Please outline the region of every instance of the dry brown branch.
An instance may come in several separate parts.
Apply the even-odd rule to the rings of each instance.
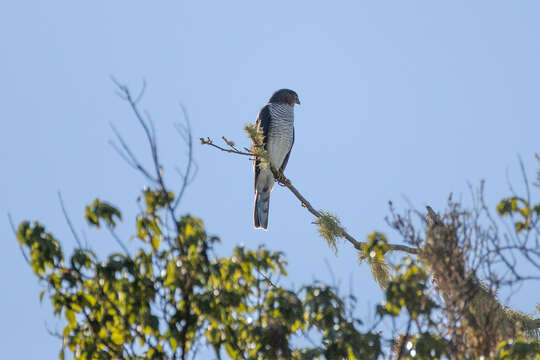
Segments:
[[[323,215],[320,211],[316,210],[313,206],[299,191],[292,183],[290,180],[281,173],[277,172],[273,167],[272,170],[274,176],[280,184],[290,190],[293,194],[307,210],[317,218],[321,218]],[[209,145],[225,152],[248,156],[254,156],[252,152],[244,152],[239,150],[235,147],[233,142],[224,137],[223,138],[224,141],[229,148],[223,147],[215,144],[208,136],[206,139],[200,137],[201,145]],[[355,249],[362,251],[363,246],[367,244],[357,240],[342,227],[341,228],[341,236],[351,243]],[[419,249],[403,245],[395,244],[388,244],[388,249],[391,251],[400,251],[412,254],[418,254],[418,250]]]
[[[448,212],[441,218],[431,207],[427,206],[427,223],[426,240],[420,252],[420,258],[432,274],[437,290],[444,300],[444,308],[448,321],[448,334],[451,340],[451,344],[459,354],[474,354],[475,358],[483,356],[492,356],[499,342],[536,332],[540,319],[533,319],[519,312],[512,311],[500,303],[496,295],[496,291],[479,280],[475,272],[467,263],[468,247],[463,238],[458,232],[459,228],[467,227],[465,220],[466,215],[456,208]]]

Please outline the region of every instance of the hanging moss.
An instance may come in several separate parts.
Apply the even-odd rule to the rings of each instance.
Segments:
[[[321,215],[314,223],[318,226],[318,230],[321,237],[325,239],[331,249],[337,254],[337,246],[336,242],[338,238],[343,237],[343,229],[338,218],[334,215],[326,211],[320,211]]]

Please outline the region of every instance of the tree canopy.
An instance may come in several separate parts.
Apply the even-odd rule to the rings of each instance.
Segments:
[[[201,219],[191,215],[178,215],[177,206],[192,176],[192,142],[189,123],[178,127],[190,152],[181,187],[176,193],[166,186],[157,151],[157,142],[150,123],[138,111],[138,102],[124,85],[117,85],[146,136],[152,157],[152,166],[147,168],[138,161],[117,131],[118,150],[127,162],[147,179],[149,185],[142,192],[132,237],[138,241],[137,252],[131,253],[114,231],[123,211],[106,201],[97,198],[86,208],[85,219],[89,225],[112,234],[123,250],[101,258],[72,231],[77,246],[70,255],[63,250],[61,241],[38,222],[22,221],[15,230],[25,258],[44,288],[40,295],[50,299],[56,315],[65,319],[65,327],[55,335],[62,339],[60,357],[69,356],[78,359],[192,359],[209,350],[218,358],[225,356],[235,359],[373,359],[391,358],[440,359],[507,359],[540,358],[539,333],[540,319],[506,307],[498,300],[498,290],[524,282],[540,280],[540,203],[535,204],[529,192],[524,197],[514,193],[500,202],[494,212],[484,203],[483,188],[473,191],[474,204],[470,209],[450,198],[446,209],[438,213],[429,207],[426,212],[410,209],[401,214],[391,207],[388,223],[399,243],[390,243],[386,234],[373,232],[360,242],[347,232],[336,215],[313,207],[282,173],[275,175],[313,215],[320,234],[335,252],[339,246],[335,239],[343,238],[357,251],[360,262],[367,262],[386,299],[375,307],[376,320],[369,323],[357,317],[355,310],[357,300],[352,294],[343,297],[335,286],[316,282],[293,289],[281,285],[280,279],[287,276],[285,254],[262,247],[255,249],[236,246],[229,256],[217,256],[220,239],[210,234]],[[262,166],[269,166],[257,140],[260,136],[252,126],[245,128],[254,145],[242,152],[227,138],[223,147],[206,138],[200,141],[230,153],[262,158]],[[388,261],[390,252],[404,255],[396,264]],[[390,332],[380,325],[386,322],[392,324]]]

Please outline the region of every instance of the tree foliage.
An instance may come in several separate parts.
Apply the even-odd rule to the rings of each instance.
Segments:
[[[93,251],[77,248],[69,258],[65,255],[58,240],[38,223],[21,222],[17,231],[18,241],[28,253],[34,272],[45,285],[56,314],[65,316],[66,324],[61,334],[64,341],[62,352],[68,350],[78,359],[146,359],[185,358],[204,342],[212,346],[218,358],[224,350],[232,358],[296,359],[329,358],[376,358],[381,349],[379,335],[360,331],[360,320],[347,314],[345,303],[329,285],[310,284],[295,291],[275,284],[270,278],[286,275],[283,253],[270,251],[263,247],[253,250],[237,246],[230,257],[218,257],[212,252],[220,239],[208,235],[200,219],[190,216],[181,217],[174,226],[174,236],[169,235],[161,214],[174,197],[155,190],[146,190],[143,195],[145,208],[137,217],[134,238],[141,243],[137,254],[114,253],[101,261]],[[89,224],[98,227],[102,220],[113,227],[121,212],[106,202],[96,200],[87,208],[86,217]],[[309,346],[294,345],[293,337],[308,335],[320,339],[319,343]]]

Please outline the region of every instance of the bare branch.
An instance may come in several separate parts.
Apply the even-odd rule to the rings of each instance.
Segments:
[[[75,239],[80,249],[84,249],[81,241],[73,226],[65,207],[63,199],[60,191],[58,191],[58,196],[62,211],[65,219],[71,232]]]
[[[141,100],[144,95],[145,91],[146,91],[147,83],[145,79],[143,79],[143,84],[138,96],[136,97],[134,101],[136,104]]]
[[[255,156],[250,151],[248,152],[244,152],[240,151],[235,148],[227,149],[217,145],[213,143],[213,142],[209,137],[205,138],[207,139],[201,138],[200,139],[201,144],[205,145],[209,145],[214,147],[222,151],[241,155],[250,156]],[[249,150],[245,148],[243,148],[247,151]]]
[[[131,257],[131,255],[127,247],[124,243],[119,237],[114,230],[114,229],[111,225],[107,225],[107,227],[110,233],[115,240],[126,254],[127,256]]]
[[[184,106],[180,104],[183,114],[185,122],[185,126],[179,123],[175,124],[177,131],[183,138],[188,148],[187,161],[186,169],[182,177],[182,184],[174,204],[172,205],[173,210],[176,210],[178,206],[180,201],[183,197],[185,191],[187,187],[192,181],[195,175],[192,173],[195,166],[195,172],[198,172],[198,167],[195,162],[193,155],[193,140],[191,126],[187,112]],[[176,170],[180,173],[182,172]]]
[[[11,214],[8,213],[8,219],[11,229],[16,237],[17,231],[13,221]],[[30,264],[30,261],[27,255],[24,251],[22,246],[20,243],[19,247],[22,254],[27,264]]]
[[[148,180],[155,183],[158,180],[153,176],[152,176],[148,170],[140,163],[124,140],[115,126],[111,123],[110,125],[118,140],[122,146],[123,152],[113,143],[109,142],[111,145],[124,160],[132,167],[136,170],[140,171]]]
[[[163,169],[160,163],[155,135],[155,131],[152,120],[149,114],[145,111],[146,121],[141,114],[138,105],[142,92],[137,98],[133,98],[128,87],[122,84],[112,77],[112,80],[118,88],[120,97],[128,103],[133,113],[143,130],[149,147],[150,148],[154,175],[149,171],[139,162],[118,132],[113,126],[113,129],[124,151],[123,158],[133,167],[145,175],[149,181],[153,182],[165,195],[169,193],[163,177]],[[176,227],[176,232],[180,231],[178,222],[176,220],[176,208],[170,202],[166,206],[170,219],[172,219]],[[180,197],[178,197],[176,203],[177,204]],[[115,147],[117,151],[119,150]]]

